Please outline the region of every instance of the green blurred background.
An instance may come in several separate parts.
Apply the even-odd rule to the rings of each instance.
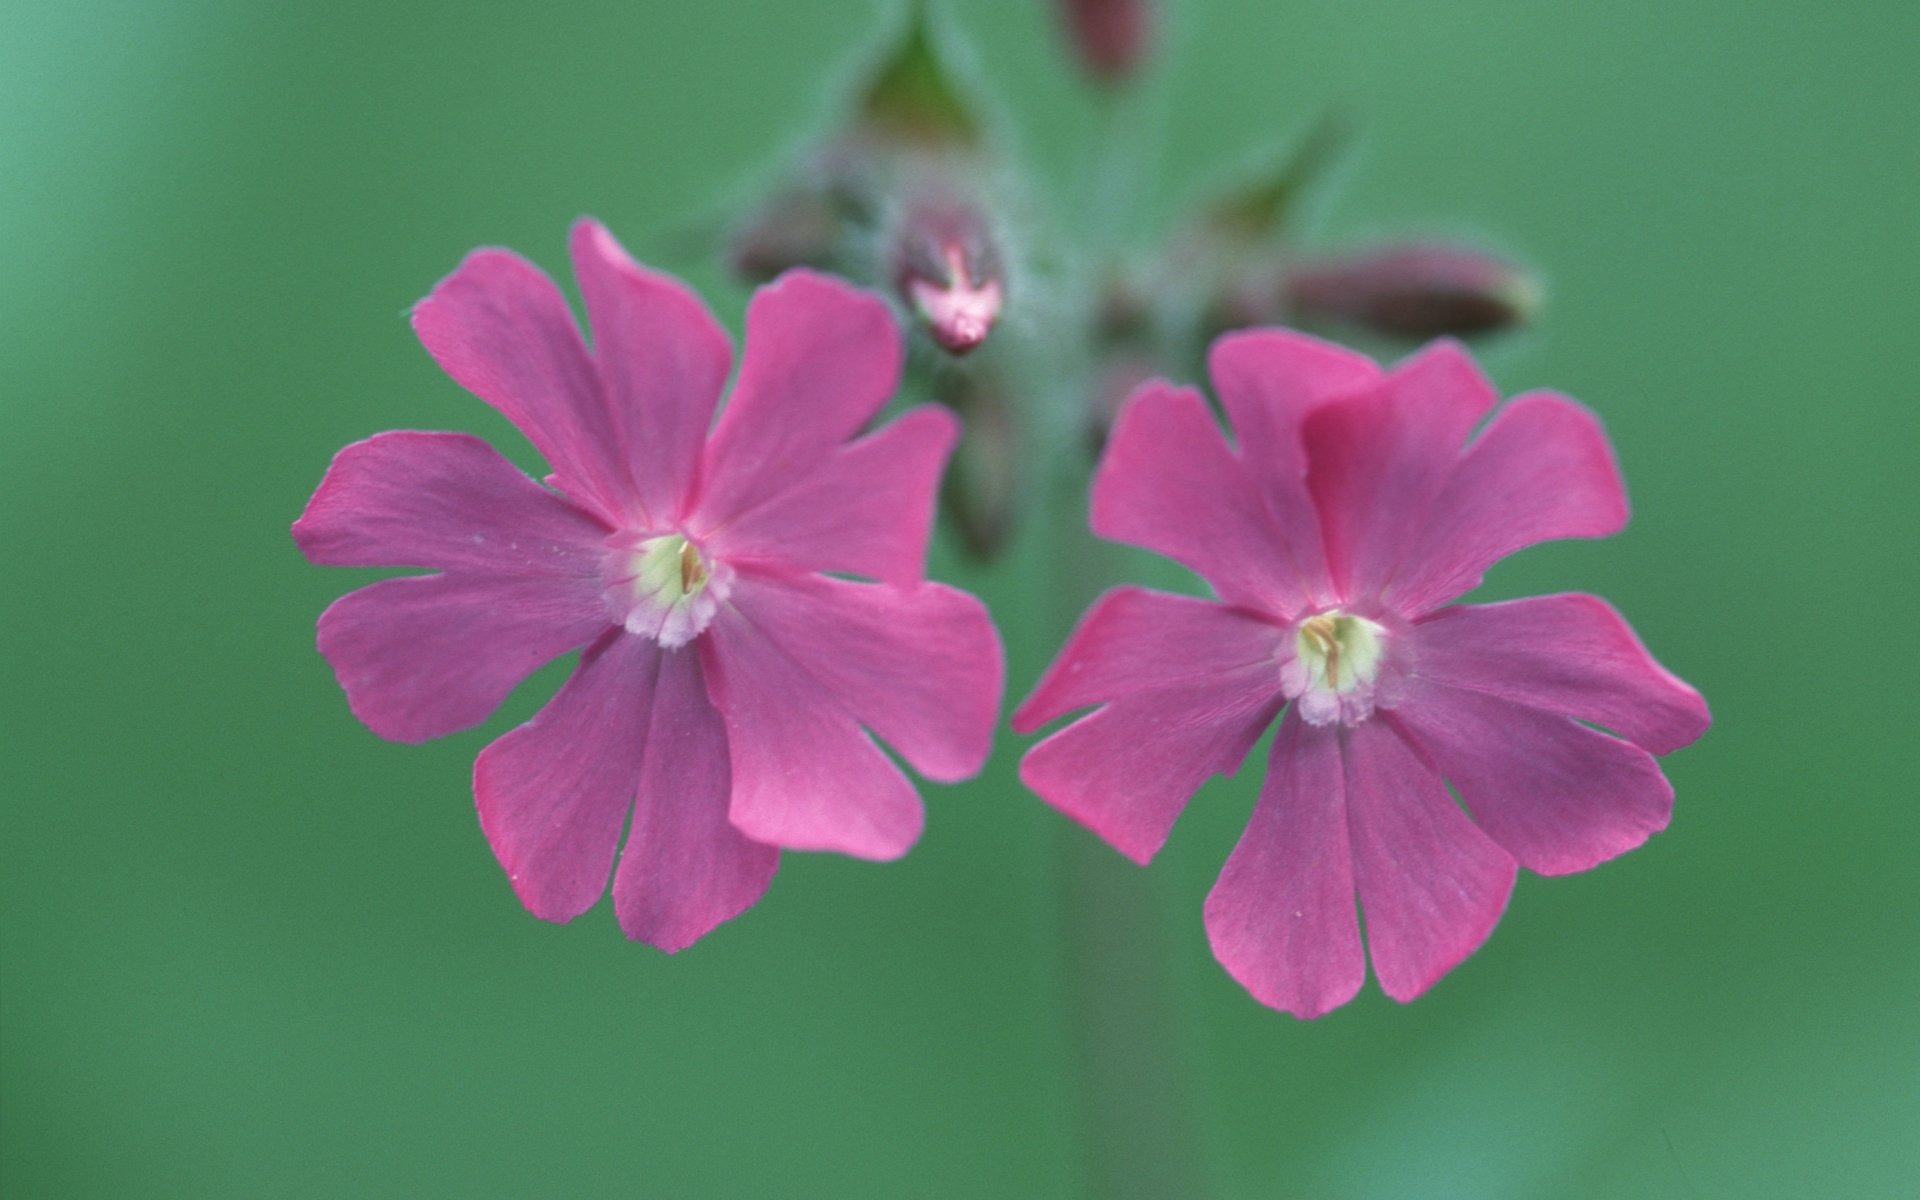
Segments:
[[[673,960],[622,940],[606,906],[562,929],[520,910],[473,821],[467,771],[478,747],[534,710],[565,669],[543,671],[485,728],[423,747],[385,745],[355,723],[311,640],[313,616],[357,577],[306,566],[285,531],[337,447],[384,427],[474,429],[533,463],[505,423],[440,375],[406,330],[403,311],[474,244],[510,244],[561,275],[569,219],[595,212],[641,250],[733,199],[794,139],[882,22],[867,0],[536,5],[12,2],[0,16],[0,878],[0,1190],[9,1196],[1073,1196],[1084,1182],[1060,997],[1052,873],[1063,822],[1011,782],[1012,735],[984,780],[927,791],[928,836],[894,866],[793,854],[761,907]],[[1583,588],[1611,596],[1665,661],[1710,697],[1716,728],[1666,764],[1680,795],[1671,831],[1591,875],[1522,881],[1490,944],[1409,1008],[1377,991],[1311,1025],[1259,1008],[1210,961],[1199,906],[1249,807],[1258,769],[1208,786],[1155,867],[1204,1115],[1225,1193],[1244,1197],[1871,1197],[1920,1195],[1920,818],[1906,673],[1914,668],[1916,142],[1913,6],[1768,0],[1287,4],[1188,1],[1152,90],[1164,153],[1134,217],[1148,231],[1235,161],[1337,101],[1363,118],[1366,149],[1320,233],[1326,245],[1403,231],[1478,233],[1544,267],[1552,292],[1543,322],[1490,358],[1502,387],[1560,386],[1604,413],[1625,463],[1637,518],[1621,538],[1535,549],[1493,573],[1488,596]],[[951,8],[1054,203],[1083,166],[1096,115],[1037,0],[975,0]],[[1050,653],[1031,542],[1004,572],[938,567],[989,598],[1007,628],[1017,697]],[[701,261],[670,257],[735,321],[743,297]]]

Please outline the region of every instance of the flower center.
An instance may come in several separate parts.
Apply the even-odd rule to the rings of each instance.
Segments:
[[[1340,720],[1350,724],[1365,720],[1373,712],[1375,684],[1380,674],[1388,631],[1377,622],[1337,610],[1330,610],[1302,619],[1296,629],[1293,658],[1282,668],[1282,684],[1286,695],[1297,702],[1303,719],[1320,726]]]
[[[705,630],[730,591],[733,573],[725,564],[705,557],[695,542],[680,534],[652,537],[614,551],[606,562],[604,595],[615,616],[629,632],[651,637],[667,648],[681,647]]]

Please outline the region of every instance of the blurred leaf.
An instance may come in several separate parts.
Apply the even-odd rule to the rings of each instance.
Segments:
[[[889,139],[928,146],[972,148],[981,140],[980,122],[943,60],[926,4],[915,2],[910,7],[902,36],[891,52],[882,59],[860,102],[860,118],[867,130]]]
[[[1354,124],[1344,113],[1336,112],[1324,116],[1295,146],[1291,152],[1265,172],[1215,203],[1204,215],[1200,225],[1208,232],[1242,241],[1257,241],[1282,232],[1298,214],[1303,197],[1328,174],[1354,139]]]

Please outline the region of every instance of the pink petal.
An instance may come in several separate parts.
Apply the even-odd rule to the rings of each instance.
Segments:
[[[1354,998],[1365,978],[1346,816],[1345,783],[1338,731],[1310,727],[1294,713],[1284,719],[1270,755],[1269,771],[1250,822],[1205,901],[1205,922],[1215,957],[1259,1002],[1312,1020]]]
[[[308,559],[326,566],[416,566],[520,576],[580,579],[595,592],[608,527],[525,476],[480,438],[458,433],[398,431],[382,433],[340,450],[292,532]]]
[[[1459,461],[1460,450],[1473,426],[1498,398],[1465,349],[1443,340],[1395,368],[1375,390],[1320,408],[1308,420],[1303,431],[1310,467],[1308,485],[1320,513],[1330,568],[1344,600],[1362,600],[1378,595],[1407,554]]]
[[[1004,685],[1004,661],[998,635],[984,606],[971,595],[934,582],[905,586],[849,582],[821,576],[742,572],[731,599],[740,616],[753,625],[780,658],[806,674],[819,691],[899,751],[915,769],[932,779],[951,782],[978,773],[990,749]]]
[[[540,918],[563,923],[592,907],[605,890],[622,828],[639,784],[645,734],[662,653],[653,641],[615,630],[584,653],[572,678],[534,718],[486,746],[475,761],[474,788],[481,826],[524,906]]]
[[[413,310],[412,325],[427,351],[452,378],[506,416],[537,447],[554,469],[556,484],[611,524],[622,525],[633,509],[632,484],[602,396],[601,385],[566,302],[553,282],[537,267],[507,250],[475,250]]]
[[[1129,857],[1144,864],[1156,854],[1189,798],[1210,775],[1234,772],[1284,703],[1274,656],[1281,632],[1268,622],[1207,602],[1135,589],[1117,589],[1096,602],[1014,721],[1023,733],[1072,710],[1099,702],[1106,705],[1032,747],[1021,762],[1021,779],[1050,804],[1085,825]]]
[[[1294,545],[1313,592],[1323,597],[1332,595],[1319,530],[1319,518],[1307,491],[1305,455],[1300,427],[1309,414],[1325,403],[1377,385],[1383,372],[1370,358],[1329,342],[1285,329],[1257,329],[1228,334],[1215,341],[1209,354],[1209,372],[1230,422],[1247,468],[1262,489],[1275,519]]]
[[[604,388],[612,430],[624,456],[647,525],[664,527],[677,521],[692,491],[700,454],[732,361],[729,337],[695,293],[675,278],[640,267],[600,223],[585,218],[574,225],[571,237],[572,258],[591,322],[595,359]]]
[[[832,850],[867,859],[896,859],[916,842],[925,821],[919,797],[906,777],[814,679],[733,607],[723,607],[700,642],[712,699],[726,726],[733,782],[729,820],[751,840],[791,849]]]
[[[1612,450],[1596,416],[1567,397],[1539,392],[1517,397],[1499,413],[1465,453],[1403,566],[1386,592],[1387,603],[1404,614],[1424,612],[1477,586],[1486,568],[1519,548],[1550,539],[1605,537],[1621,530],[1629,515],[1624,488]]]
[[[708,697],[697,652],[663,653],[643,753],[633,822],[613,880],[614,908],[625,934],[672,954],[758,902],[778,866],[778,849],[748,840],[727,821],[731,784],[725,728]]]
[[[1177,560],[1206,578],[1223,600],[1290,616],[1308,605],[1307,582],[1315,568],[1282,532],[1244,463],[1227,444],[1210,410],[1197,392],[1151,380],[1127,401],[1110,436],[1093,484],[1091,524],[1100,537],[1138,545]]]
[[[1242,668],[1262,665],[1274,675],[1274,689],[1279,688],[1276,660],[1285,633],[1280,627],[1250,614],[1205,600],[1122,586],[1101,596],[1084,616],[1035,689],[1012,716],[1013,729],[1026,734],[1076,709],[1182,684],[1195,683]]]
[[[343,596],[320,615],[317,647],[333,668],[355,715],[378,735],[396,741],[419,742],[475,725],[486,719],[517,684],[544,663],[595,638],[610,624],[596,587],[564,587],[548,579],[455,575],[431,575],[384,580]]]
[[[714,554],[730,562],[767,562],[795,570],[851,572],[894,583],[913,583],[922,577],[942,468],[960,434],[959,423],[947,409],[925,405],[912,410],[879,431],[831,451],[818,468],[800,476],[792,486],[710,532],[695,528]]]
[[[1595,722],[1656,754],[1666,754],[1697,739],[1711,723],[1707,705],[1698,692],[1657,664],[1618,612],[1598,597],[1566,593],[1484,605],[1457,605],[1438,610],[1416,624],[1418,675],[1449,687],[1479,691],[1537,709]]]
[[[1356,875],[1373,966],[1384,991],[1403,1003],[1415,998],[1482,944],[1503,912],[1516,875],[1516,861],[1465,816],[1437,775],[1384,719],[1374,719],[1346,729],[1345,759],[1348,814]]]
[[[785,489],[821,465],[833,451],[879,412],[899,384],[904,345],[892,312],[880,298],[823,275],[797,269],[756,292],[747,310],[744,356],[738,379],[706,450],[700,513],[705,524],[719,524]]]
[[[1669,823],[1674,794],[1655,760],[1641,748],[1580,725],[1567,717],[1546,713],[1491,696],[1432,685],[1394,710],[1395,718],[1456,789],[1481,828],[1528,869],[1547,876],[1584,870],[1637,846]]]

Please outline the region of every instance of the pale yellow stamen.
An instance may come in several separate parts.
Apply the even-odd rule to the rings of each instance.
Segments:
[[[733,572],[723,563],[708,559],[693,541],[678,533],[650,538],[618,556],[610,565],[608,599],[629,631],[650,636],[668,648],[679,647],[703,632],[727,597]]]
[[[1373,686],[1381,671],[1387,634],[1384,627],[1373,621],[1334,609],[1305,618],[1297,627],[1294,658],[1283,671],[1283,685],[1289,697],[1300,701],[1302,715],[1312,724],[1325,724],[1335,720],[1358,721],[1370,714],[1373,706]]]
[[[682,593],[690,595],[704,585],[708,577],[707,568],[693,542],[683,541],[679,553],[680,585]]]

